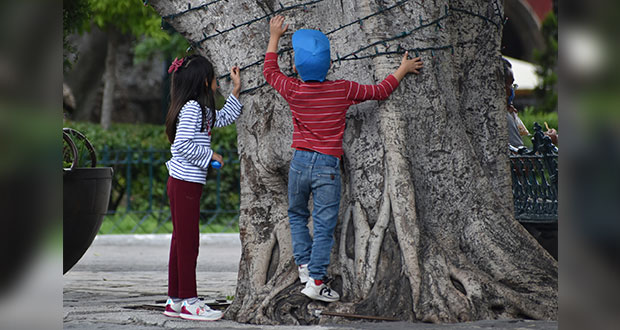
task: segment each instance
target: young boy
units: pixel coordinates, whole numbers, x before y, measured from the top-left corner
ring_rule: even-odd
[[[289,205],[288,212],[291,231],[294,257],[298,266],[300,281],[307,284],[301,292],[312,299],[330,302],[339,300],[339,294],[328,287],[325,282],[339,209],[341,185],[339,162],[343,154],[342,141],[344,132],[346,111],[352,105],[367,100],[384,100],[392,93],[407,73],[418,73],[423,65],[419,58],[409,60],[406,52],[398,69],[377,85],[362,85],[348,80],[325,81],[326,75],[331,63],[329,40],[322,32],[314,30],[299,30],[294,33],[292,39],[295,67],[302,80],[291,78],[281,73],[277,61],[278,42],[289,26],[283,26],[284,17],[276,16],[270,20],[270,39],[265,57],[263,74],[269,84],[281,94],[289,104],[292,113],[294,130],[292,147],[296,149],[289,170],[288,193]],[[313,197],[313,206],[314,235],[311,239],[307,225],[309,216],[308,203],[311,193]]]

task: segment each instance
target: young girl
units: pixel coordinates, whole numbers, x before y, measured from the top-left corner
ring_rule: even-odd
[[[240,115],[242,106],[238,99],[241,85],[239,67],[231,67],[230,74],[235,87],[221,110],[216,112],[214,94],[217,88],[217,83],[212,64],[201,55],[193,55],[180,59],[175,59],[167,72],[172,73],[170,94],[171,100],[165,124],[167,137],[171,143],[172,158],[166,163],[169,173],[167,188],[170,205],[173,228],[169,260],[168,298],[164,315],[171,317],[180,317],[185,319],[210,321],[220,319],[223,313],[215,311],[198,301],[196,286],[196,265],[199,248],[199,229],[200,199],[203,187],[206,181],[207,169],[213,159],[223,164],[222,156],[210,149],[211,128],[222,127],[233,123]]]

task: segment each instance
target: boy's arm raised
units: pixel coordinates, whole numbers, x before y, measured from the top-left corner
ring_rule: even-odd
[[[284,21],[284,16],[277,15],[271,19],[269,24],[270,26],[270,37],[267,49],[267,52],[272,52],[276,53],[278,50],[278,44],[280,39],[285,32],[288,28],[288,24],[283,25]]]
[[[284,17],[280,16],[274,16],[270,22],[270,38],[264,63],[263,74],[267,82],[283,96],[286,98],[288,93],[292,87],[296,86],[298,82],[296,79],[288,77],[281,72],[277,62],[278,55],[277,54],[279,40],[288,28],[288,24],[283,27]]]
[[[394,73],[385,78],[382,82],[377,85],[362,85],[355,82],[350,82],[347,98],[355,103],[358,103],[365,100],[382,100],[387,98],[396,88],[402,79],[409,73],[419,74],[419,69],[423,68],[423,64],[420,59],[421,58],[408,59],[408,52],[405,52],[399,67]]]

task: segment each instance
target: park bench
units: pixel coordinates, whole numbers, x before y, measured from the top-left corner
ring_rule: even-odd
[[[551,139],[543,134],[541,126],[534,122],[534,133],[532,141],[533,146],[531,150],[524,147],[518,148],[510,147],[512,151],[510,157],[515,214],[516,219],[522,222],[533,222],[537,223],[550,222],[557,222],[558,218],[558,148],[552,144]]]
[[[514,201],[515,218],[557,259],[557,234],[558,212],[558,148],[552,143],[550,138],[542,133],[542,128],[538,123],[534,123],[534,133],[532,139],[532,150],[525,147],[516,148],[510,145],[511,154],[510,158],[512,182],[512,189]]]

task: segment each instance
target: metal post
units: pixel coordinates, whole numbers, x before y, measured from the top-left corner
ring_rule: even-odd
[[[149,213],[152,209],[153,197],[153,161],[154,163],[153,155],[154,150],[151,146],[147,151],[149,156],[148,159],[148,164],[149,182],[148,209]]]
[[[126,190],[127,210],[128,212],[131,211],[131,168],[133,155],[133,151],[131,147],[128,147],[127,152],[126,159],[126,166],[127,164],[126,173]]]

